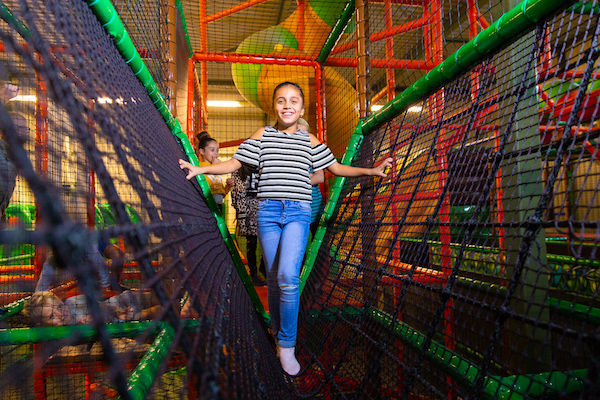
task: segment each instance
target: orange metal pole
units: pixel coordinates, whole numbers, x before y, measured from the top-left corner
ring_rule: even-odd
[[[373,104],[375,103],[385,96],[388,90],[388,88],[386,85],[385,87],[378,92],[378,93],[373,96],[371,100],[371,104]]]
[[[429,6],[427,3],[423,8],[423,19],[429,22],[423,25],[424,41],[424,46],[425,62],[431,62],[432,60],[431,55],[430,40],[429,17]]]
[[[323,106],[322,107],[323,97],[323,82],[322,84],[323,77],[323,73],[322,66],[319,64],[315,66],[315,77],[316,99],[316,113],[317,135],[318,139],[322,142],[324,141]]]
[[[497,216],[497,223],[501,225],[504,220],[503,207],[503,198],[502,175],[502,171],[500,167],[496,174],[495,180],[496,184],[496,194]],[[498,232],[498,237],[499,255],[500,265],[501,271],[504,271],[503,259],[504,245],[504,228],[500,225]],[[498,134],[498,130],[494,130],[494,136],[495,140],[494,147],[495,152],[498,152],[501,142],[500,137]]]
[[[388,68],[386,70],[387,94],[387,100],[390,101],[394,98],[395,94],[395,78],[394,69]],[[384,6],[386,31],[391,31],[393,26],[392,7],[391,0],[385,0]],[[386,37],[386,61],[389,62],[393,59],[393,37]]]
[[[322,130],[320,139],[323,143],[327,143],[327,124],[326,103],[325,80],[323,70],[323,65],[320,64],[314,68],[319,70],[320,79],[321,95],[321,108]],[[326,179],[319,186],[324,203],[328,200],[326,198],[328,191],[328,180]]]
[[[370,66],[373,68],[387,68],[406,69],[429,70],[435,67],[437,64],[431,61],[423,60],[402,60],[394,59],[389,61],[384,59],[371,59]],[[357,67],[357,59],[354,57],[329,57],[325,63],[326,66]]]
[[[88,183],[87,206],[87,218],[88,226],[92,228],[95,226],[95,173],[91,166],[88,170],[88,177],[87,175]],[[88,120],[88,127],[91,135],[94,136],[94,121],[92,117],[94,113],[95,107],[95,103],[91,98],[88,102],[89,109]]]
[[[386,29],[382,31],[372,34],[369,38],[370,42],[374,42],[389,38],[395,35],[413,30],[428,24],[428,22],[424,16],[415,20],[404,23],[395,27],[389,26],[388,28],[386,20]],[[342,44],[335,47],[332,50],[330,54],[331,55],[345,51],[351,49],[356,48],[356,40]],[[390,16],[391,19],[391,13]]]
[[[478,12],[476,6],[475,0],[467,0],[467,12],[469,24],[469,38],[472,39],[476,37],[478,32],[477,26],[478,18]],[[471,100],[474,101],[477,96],[479,89],[479,74],[476,70],[470,73],[471,79]]]
[[[41,176],[48,176],[48,111],[47,88],[44,81],[39,74],[36,73],[36,124],[35,161],[36,171]],[[34,262],[36,279],[40,276],[42,264],[45,260],[46,252],[44,248],[36,245]],[[36,199],[35,204],[35,217],[36,225],[39,225],[41,218],[39,211],[39,205]]]
[[[305,33],[305,4],[306,4],[305,0],[299,0],[298,5],[297,31],[298,47],[299,51],[304,51]]]
[[[416,29],[428,23],[424,18],[418,18],[418,19],[404,23],[395,27],[387,27],[386,25],[386,30],[372,34],[369,41],[374,42],[402,33]]]
[[[268,0],[250,0],[227,9],[209,16],[205,17],[205,22],[211,22],[224,17],[232,14],[246,9],[255,5],[256,5],[264,2]]]
[[[419,0],[390,0],[391,3],[394,4],[409,6],[423,6],[424,2],[425,1]],[[381,3],[387,1],[385,0],[368,0],[372,3]]]
[[[490,25],[488,21],[480,14],[478,10],[477,11],[477,19],[480,25],[484,30],[487,29]]]
[[[47,398],[46,393],[46,377],[44,371],[44,364],[46,360],[42,358],[44,352],[43,352],[40,344],[33,344],[33,384],[34,400],[44,400]]]
[[[356,49],[355,53],[356,67],[356,89],[358,93],[359,113],[359,118],[366,118],[370,113],[370,84],[369,80],[371,63],[370,60],[370,40],[368,20],[368,0],[356,0],[355,4],[356,32],[355,30]]]
[[[219,145],[220,148],[223,149],[225,148],[238,146],[246,140],[248,138],[241,138],[243,139],[238,139],[224,142],[220,142]]]
[[[200,101],[201,129],[207,129],[208,125],[207,106],[207,87],[208,83],[207,74],[207,66],[206,62],[200,62],[200,88],[201,86]],[[207,52],[207,25],[206,4],[206,0],[199,0],[200,37],[200,48],[201,52]]]
[[[203,53],[199,52],[195,52],[193,56],[195,61],[204,62],[208,61],[213,62],[245,63],[250,64],[286,65],[294,65],[310,67],[315,67],[321,64],[308,57],[290,57],[282,56],[258,55],[239,53],[227,53],[207,52]]]
[[[195,82],[195,75],[194,60],[191,56],[188,61],[188,72],[187,113],[186,112],[187,118],[186,134],[191,143],[194,144],[194,104]]]
[[[469,36],[471,40],[477,35],[477,31],[478,13],[476,6],[475,0],[467,0],[467,10],[469,25]]]

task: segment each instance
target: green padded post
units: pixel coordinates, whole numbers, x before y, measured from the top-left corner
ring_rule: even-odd
[[[13,14],[8,7],[4,2],[0,2],[0,17],[12,27],[24,38],[28,38],[30,34],[28,27],[21,21],[16,19]]]
[[[97,331],[89,325],[67,325],[56,327],[37,327],[6,329],[0,329],[0,346],[7,345],[35,344],[49,341],[62,340],[75,337],[81,342],[89,342],[97,339]],[[117,338],[123,337],[134,338],[143,333],[152,335],[169,324],[164,322],[148,321],[132,321],[106,324],[107,333],[110,337]],[[184,323],[184,328],[186,332],[193,332],[201,322],[196,319],[187,319]]]
[[[141,400],[145,398],[154,381],[164,359],[168,355],[171,344],[175,335],[173,328],[169,325],[165,325],[152,344],[135,369],[131,374],[128,380],[128,391],[132,400]]]
[[[299,282],[299,291],[301,295],[309,275],[312,270],[316,257],[325,235],[326,229],[326,225],[332,216],[339,199],[342,189],[346,181],[346,177],[336,177],[334,183],[330,189],[329,198],[320,220],[318,228],[314,236],[307,253]],[[362,129],[362,122],[359,121],[354,133],[350,140],[347,150],[342,160],[342,164],[346,165],[350,165],[358,153],[360,149],[363,140]]]
[[[184,32],[188,48],[189,57],[192,57],[193,53],[194,53],[193,50],[189,36],[186,19],[185,20],[185,16],[182,5],[181,0],[176,0],[175,4],[178,10],[181,19],[182,25]]]
[[[486,377],[483,387],[485,399],[522,400],[535,396],[564,393],[571,393],[579,391],[583,388],[583,383],[588,373],[587,369],[568,371],[554,371],[531,374],[502,377],[490,375]],[[454,378],[469,386],[474,386],[480,368],[433,339],[425,354],[429,360],[448,373]],[[425,335],[407,324],[402,322],[396,321],[388,314],[375,308],[370,308],[367,313],[373,320],[387,328],[392,328],[394,333],[406,344],[418,350],[423,350],[423,344],[425,340]]]
[[[317,57],[316,61],[322,64],[324,63],[335,45],[344,31],[354,12],[355,6],[355,0],[349,0],[343,10],[339,18],[330,33]]]
[[[65,326],[4,329],[0,330],[0,345],[9,345],[32,344],[50,341],[62,340],[76,337],[79,341],[88,342],[96,339],[97,333],[96,329],[89,325],[67,325]],[[144,321],[142,322],[127,322],[106,324],[107,333],[111,337],[135,337],[142,332],[152,333],[166,323],[160,322]]]
[[[0,321],[10,316],[18,313],[21,312],[24,307],[25,303],[28,301],[31,296],[27,296],[23,298],[15,301],[4,306],[0,308],[3,312],[0,315]]]

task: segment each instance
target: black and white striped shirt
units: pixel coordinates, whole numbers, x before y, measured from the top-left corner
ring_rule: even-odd
[[[314,172],[328,167],[337,161],[330,150],[322,143],[312,146],[307,132],[287,133],[278,130],[272,127],[266,127],[261,140],[248,139],[241,144],[233,157],[243,163],[259,169],[260,176],[257,195],[258,199],[291,200],[302,201],[311,203],[312,197],[312,188],[310,182],[309,168],[312,166]]]

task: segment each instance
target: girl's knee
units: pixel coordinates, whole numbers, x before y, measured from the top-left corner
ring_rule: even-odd
[[[279,287],[281,291],[290,291],[297,290],[299,285],[299,275],[294,273],[279,273],[277,278]]]

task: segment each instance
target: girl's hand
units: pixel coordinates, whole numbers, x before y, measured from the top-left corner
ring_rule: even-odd
[[[375,176],[379,176],[384,178],[388,177],[387,173],[389,168],[392,166],[393,159],[391,158],[386,158],[381,164],[376,167],[372,168],[373,174]]]
[[[185,178],[189,180],[198,175],[203,174],[203,172],[202,167],[198,167],[194,166],[190,163],[179,158],[178,162],[181,169],[186,169],[188,173],[187,174]]]

